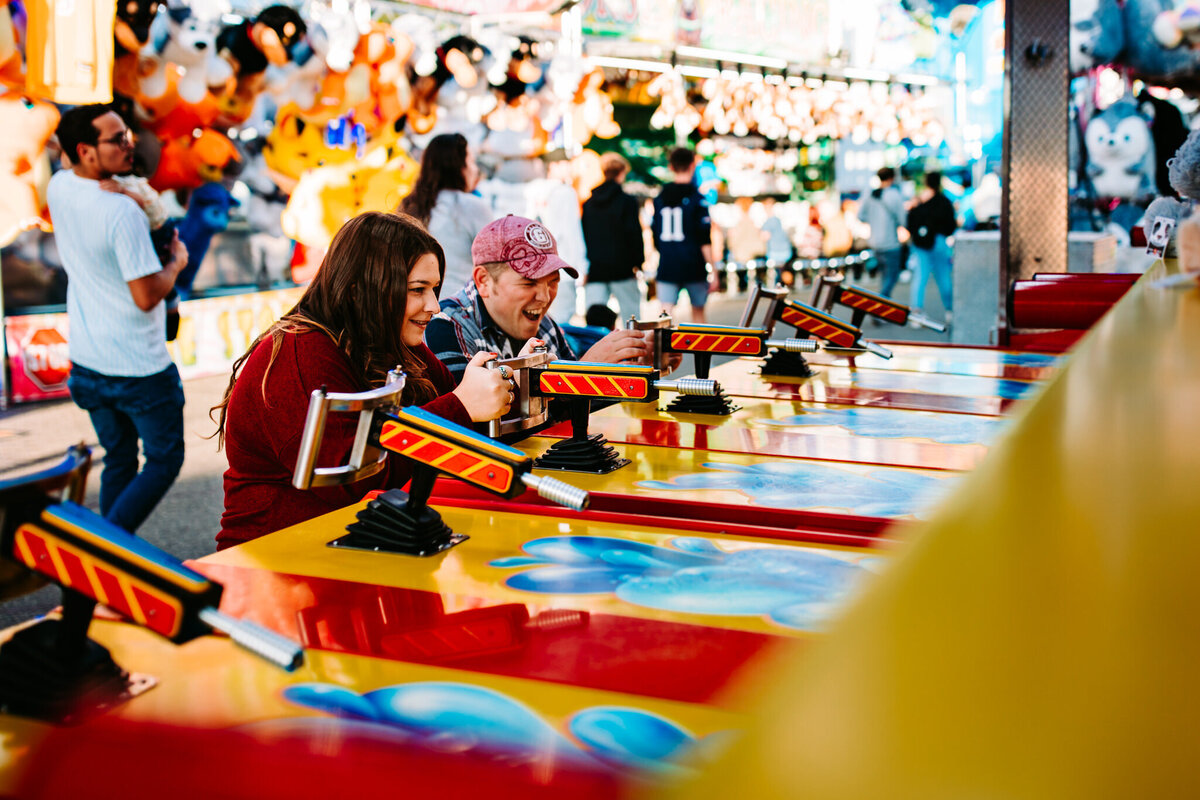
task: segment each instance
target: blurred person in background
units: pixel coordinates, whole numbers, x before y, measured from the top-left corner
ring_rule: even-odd
[[[758,262],[765,256],[765,235],[751,215],[754,198],[743,196],[735,199],[738,215],[737,221],[729,229],[726,235],[726,245],[730,259],[738,268],[738,282],[739,290],[747,289],[750,280],[751,264],[755,270],[760,266]]]
[[[910,233],[914,268],[914,274],[909,304],[916,308],[923,308],[928,279],[932,276],[941,295],[947,321],[952,317],[952,250],[947,238],[953,235],[957,227],[954,206],[941,190],[941,173],[932,171],[925,176],[925,188],[918,203],[909,212],[905,223]]]
[[[471,257],[471,245],[475,237],[494,217],[491,206],[483,199],[473,194],[481,176],[473,152],[463,134],[451,133],[432,137],[423,153],[419,175],[411,193],[401,201],[399,210],[418,219],[441,245],[445,255],[445,273],[442,287],[444,296],[456,292],[471,280],[474,267]]]
[[[715,289],[715,278],[710,278],[709,267],[713,263],[712,226],[708,207],[694,184],[695,152],[685,147],[678,147],[671,151],[668,161],[673,181],[664,186],[654,203],[654,215],[651,227],[659,260],[656,278],[658,295],[667,314],[672,315],[681,293],[686,289],[692,309],[692,321],[705,323],[705,307],[710,289]]]
[[[637,200],[624,191],[622,184],[629,170],[629,163],[618,153],[607,153],[600,159],[605,181],[594,189],[590,197],[583,205],[582,217],[583,233],[587,254],[588,272],[580,281],[585,283],[586,306],[606,305],[611,297],[616,300],[620,318],[641,317],[641,298],[637,278],[646,260]]]
[[[906,235],[903,227],[906,216],[905,202],[901,192],[894,186],[896,175],[895,170],[884,166],[877,174],[880,185],[861,199],[858,215],[859,219],[870,227],[869,245],[879,266],[881,277],[881,295],[890,298],[904,268],[901,237]]]
[[[783,223],[775,214],[776,200],[772,197],[767,197],[761,202],[766,216],[762,226],[762,233],[765,240],[765,257],[775,270],[773,281],[790,286],[794,281],[794,273],[791,268],[791,263],[794,256],[794,247]]]

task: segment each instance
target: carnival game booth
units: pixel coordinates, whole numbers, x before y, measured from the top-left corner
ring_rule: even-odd
[[[1104,793],[1112,786],[1186,787],[1195,779],[1179,747],[1194,712],[1173,689],[1195,660],[1181,631],[1197,600],[1186,557],[1200,467],[1187,445],[1198,433],[1187,399],[1200,382],[1188,345],[1199,335],[1196,282],[1171,288],[1155,282],[1176,268],[1164,262],[1128,293],[1013,416],[986,458],[928,510],[928,519],[877,537],[812,528],[781,537],[768,524],[752,532],[763,505],[742,502],[743,529],[722,533],[699,502],[690,520],[513,503],[528,484],[556,503],[583,506],[583,473],[535,470],[530,453],[365,398],[325,398],[381,415],[371,440],[400,452],[439,446],[421,456],[427,468],[489,486],[495,505],[435,495],[432,509],[458,542],[424,558],[358,546],[330,547],[371,517],[377,498],[168,571],[204,588],[226,618],[260,625],[305,651],[273,664],[235,650],[231,639],[192,629],[179,646],[165,639],[135,590],[111,591],[106,602],[129,618],[96,620],[88,632],[126,670],[152,674],[158,684],[69,728],[9,714],[5,790],[17,796],[58,796],[86,785],[92,795],[128,795],[127,767],[111,756],[113,742],[153,755],[143,787],[176,786],[176,793],[275,796],[273,787],[327,786],[311,767],[344,760],[357,787],[382,786],[400,763],[413,787],[440,786],[449,794],[563,791],[606,797],[633,790],[704,796],[751,784],[761,796],[859,796],[881,790],[1007,791],[1017,795]],[[114,554],[94,522],[26,486],[18,501],[6,485],[5,545],[10,558],[85,593],[94,573],[72,568],[71,552]],[[935,363],[981,364],[950,349],[921,354]],[[866,753],[878,769],[850,774],[835,765]],[[424,520],[425,478],[409,490]],[[42,566],[30,545],[39,535],[53,564]],[[1131,752],[1130,760],[1105,761],[1099,753]],[[833,717],[849,729],[830,737]],[[1054,742],[1055,759],[1038,756]]]

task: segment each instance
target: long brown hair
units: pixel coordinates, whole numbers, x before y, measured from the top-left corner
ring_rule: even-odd
[[[466,179],[464,174],[468,153],[468,141],[461,133],[435,135],[429,142],[423,154],[418,177],[410,194],[401,201],[399,210],[415,217],[423,223],[428,224],[432,210],[436,203],[439,193],[444,189],[467,191]]]
[[[348,357],[351,367],[360,377],[364,388],[382,385],[388,371],[398,365],[408,374],[401,402],[418,405],[433,399],[438,392],[425,373],[425,365],[402,340],[401,329],[407,303],[409,271],[422,256],[432,253],[438,260],[439,277],[444,277],[445,261],[442,247],[415,218],[403,213],[367,212],[348,220],[336,233],[316,275],[300,302],[254,341],[233,366],[231,377],[221,402],[210,409],[210,419],[219,412],[216,435],[219,447],[223,445],[228,405],[241,367],[264,339],[271,338],[272,350],[261,388],[264,401],[268,401],[267,378],[286,335],[316,331],[330,337]]]

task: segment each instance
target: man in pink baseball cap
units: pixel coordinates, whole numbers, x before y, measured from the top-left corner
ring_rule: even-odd
[[[426,343],[455,376],[461,376],[471,356],[480,351],[497,353],[500,359],[515,357],[529,346],[530,340],[541,340],[557,358],[612,363],[643,361],[649,358],[652,351],[645,333],[618,329],[603,338],[581,356],[574,353],[556,322],[547,313],[557,294],[560,269],[577,278],[578,272],[558,255],[555,239],[540,222],[509,214],[489,224],[478,233],[472,245],[473,280],[456,294],[441,300],[441,312],[428,324],[425,335]]]

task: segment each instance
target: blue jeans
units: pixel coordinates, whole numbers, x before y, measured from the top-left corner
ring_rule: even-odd
[[[951,270],[952,262],[952,253],[945,236],[937,236],[933,247],[927,250],[914,246],[911,249],[913,256],[914,272],[910,305],[915,308],[923,308],[928,279],[932,276],[938,288],[945,309],[948,313],[953,311]]]
[[[178,371],[174,364],[157,374],[144,377],[107,376],[73,363],[67,384],[73,401],[88,413],[104,453],[104,466],[100,482],[100,511],[105,518],[130,532],[135,532],[171,486],[179,472],[184,459],[183,416],[184,394]],[[139,473],[139,439],[146,462]]]
[[[904,266],[902,262],[902,252],[900,248],[886,250],[877,250],[874,255],[879,265],[881,276],[881,294],[885,297],[891,297]]]

